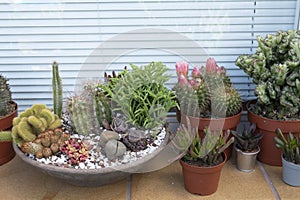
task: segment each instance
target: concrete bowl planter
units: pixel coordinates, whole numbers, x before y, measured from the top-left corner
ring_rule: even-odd
[[[45,164],[31,158],[28,155],[24,154],[16,144],[13,144],[13,147],[16,153],[23,161],[41,171],[51,176],[55,177],[64,181],[70,184],[78,186],[90,187],[100,186],[110,184],[127,178],[130,174],[142,172],[147,169],[151,168],[151,164],[157,163],[156,159],[159,159],[158,156],[162,151],[166,145],[168,141],[169,136],[167,133],[166,138],[160,146],[153,152],[135,161],[120,165],[112,167],[99,168],[95,169],[77,169],[70,167],[54,166],[56,165]]]

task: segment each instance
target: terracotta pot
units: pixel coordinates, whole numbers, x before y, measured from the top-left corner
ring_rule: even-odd
[[[0,165],[2,165],[8,162],[15,157],[15,152],[13,148],[12,143],[11,141],[8,141],[4,142],[0,142]],[[12,126],[12,122],[15,116],[16,117],[18,113],[18,107],[16,103],[15,102],[11,102],[16,105],[16,107],[15,111],[5,116],[0,118],[0,131],[3,130],[10,130]]]
[[[269,119],[255,114],[249,110],[249,105],[255,103],[255,101],[249,101],[247,104],[248,115],[248,119],[250,123],[256,123],[257,127],[256,132],[260,132],[264,135],[259,144],[261,150],[257,157],[263,163],[275,166],[282,166],[282,162],[281,157],[282,151],[278,148],[276,148],[274,140],[274,137],[278,135],[275,132],[276,128],[280,128],[285,137],[290,132],[294,133],[295,134],[299,133],[300,129],[300,120],[281,121],[277,120]]]
[[[240,123],[240,117],[241,119],[242,110],[241,112],[233,116],[224,118],[200,118],[189,116],[188,117],[190,121],[192,127],[197,127],[198,125],[198,132],[201,138],[205,137],[204,136],[203,130],[208,127],[213,131],[216,131],[221,130],[224,132],[229,129],[232,130],[236,130],[237,125]],[[180,111],[176,110],[176,114],[177,118],[178,121],[183,123],[186,124],[186,115],[180,113]],[[232,153],[233,145],[230,145],[225,151],[225,153],[227,157],[227,159],[230,159]],[[229,139],[233,136],[231,135],[230,135]]]
[[[200,167],[192,165],[190,165],[181,160],[180,159],[180,163],[182,167],[182,169],[184,180],[185,189],[189,192],[193,194],[205,195],[209,195],[215,193],[217,190],[222,169],[225,164],[226,156],[227,155],[223,153],[224,157],[224,161],[218,165],[210,167]]]

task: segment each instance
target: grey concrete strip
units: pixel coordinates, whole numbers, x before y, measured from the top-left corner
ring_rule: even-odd
[[[258,166],[259,164],[260,169],[263,174],[265,179],[270,187],[276,199],[276,200],[280,200],[281,199],[279,194],[272,182],[265,169],[262,163],[258,161],[257,162]]]
[[[126,195],[126,200],[131,200],[131,189],[132,179],[132,175],[130,175],[127,179]]]

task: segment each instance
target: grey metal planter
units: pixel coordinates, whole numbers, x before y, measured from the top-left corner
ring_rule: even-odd
[[[291,162],[286,161],[282,156],[282,178],[285,183],[292,186],[300,186],[300,165],[295,164]]]
[[[249,172],[253,171],[255,166],[257,154],[259,153],[260,149],[260,148],[255,152],[244,152],[239,149],[235,146],[236,156],[236,166],[238,170],[245,172]]]

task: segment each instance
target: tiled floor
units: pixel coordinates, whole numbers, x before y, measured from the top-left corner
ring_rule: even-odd
[[[78,187],[70,185],[40,172],[31,166],[27,165],[16,156],[12,161],[0,167],[0,200],[39,199],[47,200],[54,199],[102,199],[123,200],[127,199],[138,200],[142,199],[147,200],[157,199],[164,200],[180,200],[184,199],[188,200],[205,199],[228,199],[232,200],[249,199],[276,199],[271,188],[265,178],[259,166],[265,169],[277,191],[281,199],[300,199],[300,188],[289,186],[282,182],[281,177],[281,167],[274,167],[262,164],[257,164],[255,170],[250,173],[245,173],[238,171],[235,167],[235,162],[233,157],[228,161],[223,169],[218,189],[216,193],[212,195],[204,197],[188,193],[184,188],[181,168],[178,161],[161,170],[149,173],[132,175],[128,180],[124,180],[115,184],[99,187]]]

